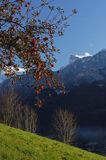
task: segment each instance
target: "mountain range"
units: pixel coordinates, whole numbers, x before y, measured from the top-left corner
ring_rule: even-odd
[[[106,119],[106,50],[102,50],[96,54],[92,56],[81,57],[72,55],[70,58],[70,63],[59,71],[58,73],[56,71],[55,73],[59,74],[61,79],[64,83],[66,87],[68,90],[65,95],[61,94],[56,94],[58,93],[53,90],[45,89],[40,96],[41,96],[41,99],[44,99],[44,107],[42,108],[37,108],[39,115],[40,130],[41,134],[48,134],[48,130],[50,129],[51,125],[51,118],[55,111],[60,107],[66,108],[70,111],[74,113],[76,117],[78,125],[105,125]],[[26,85],[26,83],[31,85],[34,82],[32,77],[23,74],[22,77],[23,77],[21,83],[19,80],[15,85],[15,89],[19,89],[18,90],[20,97],[24,104],[26,104],[30,105],[35,108],[36,98],[35,92],[33,88],[29,87],[29,89]],[[5,79],[6,77],[4,79],[2,78],[1,88],[0,89],[5,88],[7,89],[9,82],[9,80]],[[3,77],[3,74],[0,76]]]
[[[75,55],[77,56],[71,55],[70,58],[70,63],[59,71],[62,82],[65,84],[66,88],[71,89],[71,88],[79,86],[83,84],[90,84],[94,82],[103,81],[105,81],[106,79],[106,49],[102,50],[96,54],[92,56],[86,54],[86,56],[81,56]],[[1,72],[0,77],[0,83],[2,83],[7,81],[7,79],[3,72]],[[21,68],[18,74],[22,74],[23,73],[23,69]],[[29,76],[27,81],[31,80],[32,78],[30,80]],[[26,79],[28,78],[24,75],[22,76],[25,76],[25,80]],[[31,81],[30,82],[31,84]]]
[[[89,56],[81,58],[78,57],[73,55],[71,57],[72,61],[65,67],[61,70],[61,78],[67,88],[71,88],[75,86],[78,86],[84,84],[90,84],[94,82],[103,81],[105,81],[106,79],[106,50],[102,50],[93,56]]]

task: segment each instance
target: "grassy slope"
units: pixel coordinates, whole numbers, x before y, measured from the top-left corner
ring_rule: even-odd
[[[7,125],[0,124],[0,160],[106,160],[106,158],[95,154],[90,153],[68,145],[44,138],[37,135],[36,135],[16,129],[9,127],[5,126]]]

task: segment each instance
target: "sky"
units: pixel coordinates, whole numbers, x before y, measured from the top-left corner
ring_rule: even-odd
[[[62,67],[67,65],[69,62],[69,58],[71,54],[76,55],[81,54],[81,55],[86,53],[95,54],[101,50],[106,48],[106,0],[54,0],[56,1],[56,5],[62,6],[65,10],[67,15],[68,14],[70,13],[72,9],[76,8],[78,11],[78,13],[70,18],[68,22],[70,26],[67,28],[63,37],[59,38],[56,39],[55,44],[61,50],[61,54],[57,54],[56,56],[57,62],[55,66],[54,70],[57,70]]]

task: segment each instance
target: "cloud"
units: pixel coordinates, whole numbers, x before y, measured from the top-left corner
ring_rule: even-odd
[[[82,58],[92,56],[90,53],[86,52],[83,54],[76,54],[75,57]]]

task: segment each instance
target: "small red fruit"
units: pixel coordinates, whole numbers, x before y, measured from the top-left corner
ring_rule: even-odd
[[[44,41],[48,41],[48,37],[44,37],[43,39]]]
[[[43,85],[41,85],[41,90],[43,90],[45,86]]]
[[[37,40],[36,39],[32,39],[32,42],[35,46],[37,44]]]

